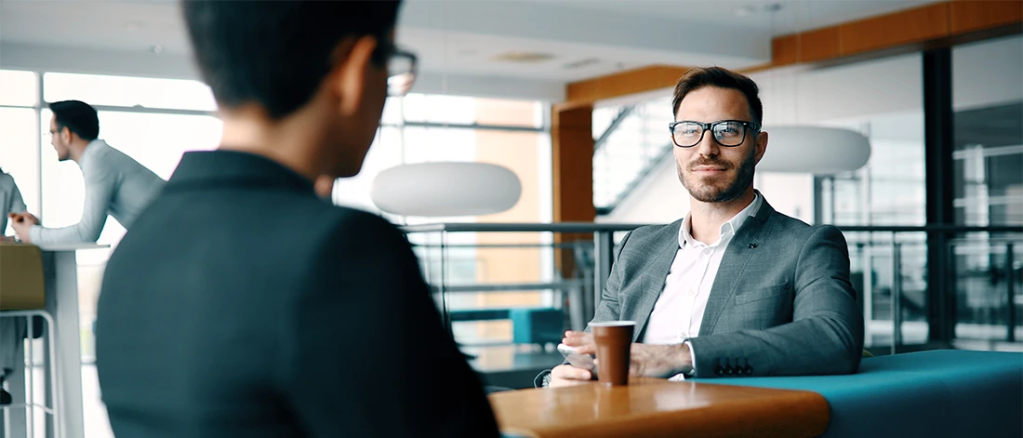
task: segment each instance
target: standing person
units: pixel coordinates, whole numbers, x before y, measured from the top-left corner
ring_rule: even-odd
[[[318,177],[349,177],[358,173],[377,129],[390,83],[393,96],[406,93],[414,73],[415,56],[395,47],[393,33],[399,4],[392,1],[208,1],[184,1],[183,12],[199,69],[218,100],[224,131],[218,151],[186,153],[164,190],[126,234],[108,262],[98,306],[96,355],[101,390],[114,433],[128,437],[413,437],[417,436],[496,437],[498,429],[480,382],[445,329],[409,244],[400,230],[378,216],[324,202],[313,187]]]
[[[12,395],[2,388],[3,382],[13,373],[19,371],[21,367],[17,360],[24,345],[23,340],[26,332],[25,321],[19,318],[1,318],[0,323],[0,405],[11,404]],[[0,169],[0,239],[8,240],[5,234],[9,215],[16,215],[27,210],[19,189],[12,176]]]
[[[113,216],[124,228],[129,229],[136,218],[163,187],[164,181],[154,173],[122,152],[109,146],[99,138],[99,123],[97,111],[86,103],[75,100],[50,103],[49,107],[53,113],[50,123],[51,144],[54,148],[60,161],[72,160],[80,166],[85,184],[85,200],[81,219],[77,224],[60,228],[47,228],[39,225],[40,220],[28,212],[15,216],[12,225],[21,241],[38,245],[61,243],[95,242],[99,238],[108,216]]]

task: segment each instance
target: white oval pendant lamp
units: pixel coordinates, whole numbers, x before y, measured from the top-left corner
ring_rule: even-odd
[[[757,166],[757,170],[765,172],[830,174],[856,170],[864,166],[869,160],[871,153],[870,141],[860,133],[847,129],[811,126],[781,126],[762,129],[769,134],[768,146],[763,158]]]
[[[468,162],[437,162],[402,165],[381,171],[373,181],[370,194],[373,202],[380,210],[388,213],[406,216],[437,217],[464,216],[476,216],[502,212],[511,208],[518,202],[522,190],[520,181],[516,174],[507,168],[495,164]]]
[[[763,131],[769,134],[767,151],[756,167],[757,171],[785,173],[807,173],[822,175],[858,170],[868,163],[871,153],[869,139],[860,133],[849,129],[815,126],[799,125],[799,72],[794,72],[795,81],[792,106],[795,111],[795,125],[764,127]],[[780,3],[764,5],[764,10],[771,14],[771,37],[775,36],[775,17],[782,8]],[[796,38],[796,57],[801,60],[801,46],[802,38]],[[801,12],[797,9],[794,13],[798,19]],[[810,8],[810,4],[804,6]]]

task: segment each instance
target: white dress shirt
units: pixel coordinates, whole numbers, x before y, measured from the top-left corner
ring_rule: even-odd
[[[109,146],[102,140],[93,140],[85,149],[78,162],[81,169],[85,185],[85,199],[81,221],[77,224],[61,228],[47,228],[37,225],[31,227],[30,234],[31,242],[36,245],[62,243],[96,242],[104,226],[108,215],[112,216],[126,229],[130,228],[135,219],[161,191],[165,183],[160,177],[122,152]]]
[[[685,217],[679,232],[679,248],[674,258],[661,293],[648,320],[643,342],[647,344],[682,344],[686,339],[698,336],[711,290],[725,252],[729,243],[747,219],[758,211],[762,203],[762,197],[756,193],[753,202],[720,227],[718,240],[708,245],[693,238],[691,234],[691,213]],[[690,346],[690,351],[695,362],[695,353]],[[680,374],[671,380],[678,380],[682,378]]]

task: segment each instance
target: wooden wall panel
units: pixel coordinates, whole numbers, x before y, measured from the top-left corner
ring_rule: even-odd
[[[794,34],[779,37],[772,39],[772,58],[771,65],[776,66],[782,66],[792,64],[799,62],[798,55],[797,56],[800,35]]]
[[[772,39],[772,58],[770,63],[739,70],[746,74],[799,63],[830,63],[857,62],[868,59],[919,50],[925,47],[950,47],[957,44],[1020,33],[1023,29],[1023,0],[955,0],[942,2],[790,35],[779,36]],[[588,106],[598,101],[672,87],[687,68],[657,65],[568,84],[566,91],[567,98],[561,107]]]
[[[948,15],[949,9],[948,2],[931,5],[843,24],[838,26],[839,42],[838,55],[842,56],[889,48],[901,45],[945,37],[949,35]]]
[[[828,60],[838,56],[839,38],[839,32],[837,27],[829,27],[802,33],[799,38],[798,57],[800,63]]]
[[[632,94],[640,93],[674,86],[678,80],[689,69],[684,67],[657,65],[604,76],[568,84],[566,91],[566,99],[570,102],[586,102],[590,103],[605,99]]]
[[[958,34],[988,29],[1023,22],[1023,1],[1016,0],[982,1],[975,1],[958,0],[950,2],[950,33]]]
[[[574,221],[591,222],[595,219],[595,209],[593,203],[592,166],[594,150],[594,141],[592,131],[592,106],[574,108],[555,108],[552,112],[552,153],[553,201],[554,205],[553,214],[553,222],[570,222]]]
[[[593,199],[593,168],[594,140],[592,130],[592,105],[573,107],[553,107],[552,114],[551,136],[552,143],[553,222],[594,222],[596,215]],[[573,252],[559,249],[555,251],[555,262],[564,277],[569,278],[576,274]],[[592,239],[592,234],[555,234],[554,243],[561,243]]]

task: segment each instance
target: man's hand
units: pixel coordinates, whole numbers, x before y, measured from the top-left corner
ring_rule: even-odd
[[[551,374],[551,379],[549,385],[550,388],[572,386],[583,384],[592,380],[592,373],[588,370],[577,368],[567,364],[563,364],[552,369]]]
[[[670,377],[680,373],[691,372],[693,367],[692,360],[688,345],[684,344],[674,345],[657,345],[633,343],[631,347],[630,374],[635,376],[656,377]],[[576,347],[579,354],[596,354],[596,345],[592,334],[583,332],[567,331],[562,341],[566,345]],[[554,374],[552,370],[552,387],[554,380]]]
[[[687,344],[669,345],[657,345],[633,343],[631,347],[630,370],[630,375],[635,376],[666,378],[682,373],[691,372],[693,368],[692,359],[689,348]]]
[[[590,370],[578,368],[568,364],[563,364],[552,369],[549,387],[557,387],[572,386],[582,384],[592,380],[593,376]],[[571,347],[576,347],[578,354],[595,354],[595,346],[592,334],[583,332],[570,331],[566,331],[562,343]]]
[[[596,354],[596,349],[595,342],[592,334],[590,333],[573,331],[566,331],[562,343],[568,346],[577,348],[577,354]]]
[[[20,213],[10,213],[9,217],[11,221],[11,225],[19,239],[20,240],[25,243],[31,243],[30,232],[31,227],[40,223],[39,219],[30,213],[26,212]]]

